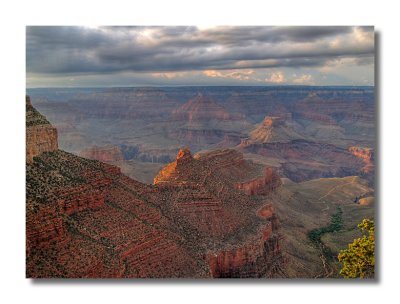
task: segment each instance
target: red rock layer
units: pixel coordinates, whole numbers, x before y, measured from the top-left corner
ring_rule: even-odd
[[[86,159],[61,151],[43,152],[27,164],[27,221],[27,277],[40,278],[60,277],[75,278],[86,278],[123,277],[127,278],[220,277],[265,277],[274,275],[274,267],[282,262],[276,231],[277,225],[274,215],[261,217],[256,214],[263,200],[256,200],[236,189],[235,184],[239,181],[248,180],[254,170],[258,172],[260,168],[243,160],[241,153],[231,150],[222,150],[193,157],[188,149],[182,149],[174,162],[161,171],[157,185],[144,185],[121,174],[118,168],[97,161]],[[220,257],[216,259],[209,258],[209,252]],[[42,116],[35,121],[44,121]],[[271,172],[268,177],[273,180]]]
[[[273,217],[274,215],[274,208],[272,204],[268,204],[263,206],[257,211],[257,214],[259,217],[268,219]]]
[[[38,126],[34,126],[27,128],[26,133],[26,160],[30,163],[33,159],[33,157],[37,156],[44,152],[54,151],[58,149],[57,138],[57,130],[49,125],[40,125]]]
[[[182,239],[174,232],[170,222],[160,213],[159,209],[151,205],[143,195],[148,191],[146,186],[121,175],[118,168],[100,163],[84,159],[59,151],[41,155],[28,166],[27,203],[27,276],[32,277],[144,277],[203,277],[207,273],[198,267],[192,255],[178,242]],[[52,265],[45,268],[42,264]],[[42,260],[41,264],[37,264],[37,260]],[[43,200],[36,200],[41,196]]]
[[[80,156],[85,158],[92,159],[104,162],[111,162],[120,161],[124,160],[124,157],[120,148],[116,146],[105,146],[103,147],[93,146],[89,148],[82,151],[81,150]]]
[[[374,167],[374,162],[373,164],[374,158],[374,154],[372,149],[368,148],[365,148],[353,146],[349,148],[349,151],[355,156],[363,160],[365,165],[362,169],[364,173],[370,173],[373,171]]]
[[[271,222],[259,231],[253,239],[248,240],[243,244],[237,244],[231,248],[227,248],[216,252],[209,252],[207,255],[207,260],[211,270],[212,276],[215,278],[248,277],[254,277],[271,276],[274,265],[274,260],[280,257],[279,237],[273,234],[273,226]]]
[[[218,244],[219,249],[210,250],[205,247],[206,253],[206,260],[209,266],[212,277],[257,277],[272,275],[274,262],[281,260],[278,238],[276,234],[277,220],[271,205],[263,206],[263,216],[259,215],[253,207],[254,202],[251,197],[252,194],[266,195],[280,185],[280,178],[269,168],[264,169],[261,177],[251,179],[254,183],[248,182],[239,183],[236,181],[246,179],[256,168],[243,159],[243,155],[235,150],[218,150],[193,157],[186,151],[181,151],[177,160],[160,172],[155,181],[164,191],[175,191],[179,187],[179,194],[172,207],[164,206],[165,214],[173,212],[175,216],[182,220],[182,224],[194,229],[200,237],[198,243],[214,243]],[[238,185],[244,185],[245,189],[249,188],[248,194],[243,193],[242,189],[238,190]],[[232,241],[225,244],[223,240],[228,238]],[[184,154],[185,161],[179,161]],[[235,235],[241,235],[237,241]],[[258,185],[258,179],[262,182]],[[258,216],[259,221],[254,217]],[[186,187],[186,191],[181,187]]]
[[[26,161],[32,163],[33,157],[37,156],[45,152],[49,152],[54,151],[58,149],[57,131],[54,127],[50,125],[46,118],[37,111],[32,105],[28,95],[26,98]]]
[[[268,157],[277,158],[283,160],[280,170],[280,173],[294,181],[298,182],[311,179],[336,176],[337,177],[343,176],[358,175],[362,172],[364,165],[363,161],[355,156],[347,150],[328,144],[324,144],[312,142],[305,140],[293,140],[286,143],[253,143],[242,147],[243,151],[257,154]]]
[[[299,116],[304,119],[321,122],[330,125],[335,125],[336,123],[336,121],[328,115],[323,114],[310,111],[310,109],[307,109],[306,111],[298,113]]]
[[[43,247],[47,245],[52,242],[60,242],[66,239],[67,236],[66,231],[66,227],[64,222],[58,214],[56,210],[57,206],[56,205],[44,206],[36,206],[38,205],[30,207],[32,208],[27,208],[27,219],[29,219],[27,222],[26,232],[27,248],[38,247]]]
[[[285,119],[280,117],[276,117],[266,116],[263,121],[262,124],[262,125],[267,126],[277,126],[285,123]]]
[[[240,182],[236,184],[237,189],[242,190],[249,195],[262,194],[266,194],[270,192],[281,185],[281,181],[272,168],[265,168],[264,175],[260,177],[243,182]]]
[[[223,120],[239,120],[244,118],[244,116],[230,113],[225,110],[224,108],[213,101],[211,99],[201,95],[198,95],[177,109],[173,111],[172,118],[176,120],[184,120],[189,122],[189,123],[197,121]]]

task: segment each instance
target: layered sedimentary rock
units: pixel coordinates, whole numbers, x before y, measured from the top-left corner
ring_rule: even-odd
[[[38,112],[32,105],[28,96],[26,98],[26,162],[32,162],[33,158],[39,155],[44,152],[54,151],[58,149],[57,130],[53,127],[50,124],[45,117]]]
[[[349,151],[355,156],[363,160],[365,165],[362,169],[364,173],[371,173],[374,169],[374,154],[373,149],[360,147],[353,146],[349,148]]]
[[[179,190],[178,200],[172,206],[161,205],[165,214],[172,213],[190,229],[195,229],[199,236],[198,244],[203,247],[206,253],[206,259],[213,277],[263,277],[276,275],[276,266],[282,264],[282,257],[279,247],[277,231],[277,220],[272,211],[270,216],[259,217],[256,206],[270,207],[250,196],[255,194],[262,195],[270,193],[281,184],[280,179],[270,168],[264,168],[244,160],[242,154],[234,150],[219,150],[198,155],[192,156],[188,149],[183,149],[178,154],[176,161],[164,168],[155,179],[155,184],[166,192]]]
[[[362,173],[364,165],[363,160],[356,157],[346,149],[337,147],[329,144],[324,144],[302,140],[294,140],[286,143],[275,143],[253,144],[242,147],[243,151],[261,155],[268,158],[272,158],[280,160],[281,164],[279,169],[281,174],[297,182],[312,179],[325,177],[357,175]]]
[[[170,137],[177,137],[184,145],[201,146],[206,146],[212,144],[216,144],[228,140],[236,142],[240,142],[241,133],[243,129],[249,127],[244,115],[237,113],[232,113],[228,111],[223,107],[208,97],[199,94],[172,112],[171,119],[171,126],[168,132]]]
[[[280,265],[275,259],[280,256],[279,237],[273,234],[272,223],[269,223],[266,227],[262,228],[253,238],[249,238],[245,243],[226,248],[218,251],[210,252],[207,255],[207,259],[213,277],[221,278],[232,277],[253,277],[272,276],[274,272],[276,272]]]
[[[233,114],[228,112],[220,105],[219,105],[209,98],[200,94],[177,109],[173,111],[172,115],[172,119],[179,120],[184,120],[190,123],[194,123],[199,121],[218,120],[239,120],[244,118],[243,115],[237,114]]]
[[[109,145],[107,146],[103,146],[101,147],[97,146],[93,146],[84,150],[79,154],[80,156],[85,158],[92,159],[104,162],[110,162],[123,161],[124,157],[120,147],[116,146]]]
[[[173,161],[178,149],[183,146],[189,145],[193,151],[234,147],[242,140],[245,145],[250,143],[250,134],[259,127],[266,116],[285,118],[285,125],[272,127],[272,137],[265,135],[265,130],[254,133],[256,141],[272,140],[274,142],[287,142],[293,139],[304,139],[319,143],[328,143],[346,149],[351,146],[372,147],[375,141],[374,92],[373,87],[181,87],[134,88],[63,89],[36,89],[28,91],[34,93],[33,104],[44,113],[58,130],[59,146],[64,150],[75,154],[92,145],[103,146],[109,144],[118,146],[127,145],[131,159],[142,162],[167,163]],[[204,95],[196,97],[198,91]],[[136,153],[130,153],[136,149]]]
[[[172,232],[173,228],[167,219],[160,214],[159,210],[143,200],[142,196],[146,191],[146,186],[121,175],[118,168],[95,161],[91,161],[60,151],[44,153],[27,166],[27,277],[170,277],[207,276],[206,272],[198,267],[192,255],[177,242],[180,238]],[[37,264],[38,259],[44,264],[52,265],[52,271],[43,270],[42,264]]]
[[[264,199],[252,197],[235,188],[236,183],[253,178],[264,170],[256,165],[245,161],[239,152],[231,150],[216,151],[193,157],[187,148],[179,152],[175,163],[162,171],[156,185],[145,185],[121,174],[119,168],[97,161],[83,158],[59,150],[43,152],[27,164],[26,206],[27,248],[27,276],[35,278],[66,277],[75,278],[127,277],[131,278],[176,277],[275,277],[277,267],[283,263],[278,241],[276,216],[257,216],[257,210],[265,205]]]
[[[27,234],[27,276],[37,278],[46,277],[204,277],[208,274],[181,244],[181,237],[177,236],[169,220],[163,217],[158,209],[143,199],[142,194],[150,190],[147,186],[123,176],[118,168],[96,161],[81,158],[59,150],[43,152],[26,165],[27,191],[26,220]]]
[[[237,183],[236,185],[237,189],[243,190],[246,194],[250,195],[259,194],[264,194],[269,192],[277,187],[279,187],[281,184],[280,178],[276,174],[272,168],[265,168],[264,174],[262,176],[246,181]]]
[[[153,88],[138,88],[134,89],[128,88],[111,88],[103,90],[91,92],[87,94],[80,94],[72,97],[70,103],[82,113],[85,118],[94,117],[96,118],[118,120],[125,119],[155,119],[168,116],[171,112],[171,109],[176,105],[176,101],[168,97],[166,93],[159,89]]]
[[[283,263],[280,246],[280,237],[276,232],[279,222],[276,216],[273,206],[269,203],[261,207],[257,212],[257,217],[268,220],[267,224],[259,227],[258,231],[244,241],[229,245],[222,249],[209,252],[206,257],[213,277],[250,277],[273,276],[280,271]]]
[[[282,117],[276,117],[266,116],[264,119],[254,130],[250,132],[249,137],[242,140],[240,146],[243,147],[256,143],[286,142],[297,139],[301,139],[305,137],[295,131],[295,127],[290,115],[286,115]]]

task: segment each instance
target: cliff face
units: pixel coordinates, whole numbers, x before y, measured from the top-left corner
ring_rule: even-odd
[[[273,234],[272,223],[270,223],[258,232],[254,238],[249,240],[245,243],[236,245],[236,247],[213,252],[207,254],[207,259],[213,278],[244,278],[267,277],[272,277],[277,270],[279,264],[275,264],[275,259],[281,255],[279,243],[279,236]]]
[[[59,150],[59,151],[43,153],[27,165],[27,276],[36,278],[41,277],[66,277],[70,278],[81,277],[99,278],[106,277],[203,277],[208,274],[196,265],[194,257],[181,244],[172,224],[153,206],[144,199],[146,192],[153,192],[147,186],[123,176],[117,167],[81,158]]]
[[[281,143],[286,143],[292,140],[300,139],[304,139],[305,137],[296,131],[296,127],[294,122],[290,114],[285,114],[281,116],[266,116],[262,122],[256,126],[256,128],[250,132],[248,137],[241,139],[239,147],[244,148],[253,144],[272,143],[278,142]]]
[[[171,109],[177,106],[176,101],[168,97],[166,93],[161,90],[153,88],[137,88],[133,89],[117,88],[105,89],[107,90],[95,91],[89,94],[81,94],[70,97],[70,104],[75,108],[86,118],[103,118],[117,121],[123,119],[143,119],[151,121],[158,118],[165,117],[171,114]]]
[[[155,184],[165,191],[179,191],[180,195],[175,198],[172,204],[161,204],[164,214],[170,214],[174,213],[174,217],[186,225],[188,230],[194,229],[199,236],[198,244],[204,247],[206,260],[212,277],[267,277],[276,275],[275,268],[283,263],[282,255],[279,248],[279,237],[277,233],[278,223],[272,206],[263,202],[256,202],[252,195],[267,195],[281,185],[280,179],[271,168],[264,168],[244,160],[242,154],[234,150],[220,150],[192,156],[186,148],[178,153],[177,160],[164,168],[155,179]],[[261,217],[257,210],[257,206],[264,210]],[[207,244],[215,244],[212,249]],[[228,237],[230,242],[225,241]]]
[[[223,143],[230,139],[240,142],[241,131],[250,125],[246,121],[244,115],[227,111],[224,107],[220,105],[211,99],[200,94],[173,111],[171,117],[171,126],[168,131],[169,138],[176,138],[186,145],[203,147],[212,144]]]
[[[151,277],[205,277],[208,273],[199,266],[194,257],[182,244],[181,237],[176,234],[176,229],[160,212],[153,203],[149,204],[143,196],[147,192],[153,192],[147,186],[123,176],[118,168],[99,162],[78,157],[56,149],[51,151],[43,150],[27,163],[26,172],[26,225],[27,277],[40,278],[60,277],[75,278]],[[32,126],[45,125],[51,128],[46,119],[27,102],[27,133]]]
[[[250,144],[242,147],[243,151],[258,154],[267,157],[279,159],[282,161],[280,169],[280,173],[294,181],[298,182],[318,178],[340,176],[358,175],[362,172],[364,165],[363,161],[355,156],[346,149],[337,147],[329,144],[324,144],[303,140],[294,140],[286,143],[276,143]]]
[[[65,277],[70,278],[108,278],[115,277],[136,278],[189,277],[193,278],[216,277],[268,277],[276,275],[275,268],[283,264],[277,233],[277,221],[272,207],[262,199],[256,199],[235,187],[237,183],[264,175],[264,182],[273,181],[274,175],[243,159],[241,153],[231,150],[220,150],[193,157],[186,147],[179,152],[175,161],[162,171],[155,185],[146,185],[122,175],[119,168],[97,161],[78,157],[60,150],[42,152],[27,163],[26,178],[26,226],[27,276],[35,278]],[[259,208],[267,210],[260,215]]]
[[[274,275],[282,265],[283,260],[279,242],[280,236],[276,233],[279,223],[272,204],[265,204],[257,212],[257,216],[263,219],[267,219],[268,223],[264,226],[260,226],[257,232],[253,236],[248,238],[245,242],[236,244],[233,246],[218,251],[208,252],[207,259],[213,277],[270,277]],[[280,263],[275,263],[277,259]]]
[[[239,120],[244,118],[242,115],[234,114],[227,112],[224,108],[213,101],[211,99],[200,94],[183,105],[177,109],[172,112],[172,118],[176,120],[184,120],[190,123],[199,121],[222,120]]]
[[[281,185],[281,181],[279,177],[272,168],[265,168],[264,175],[244,182],[240,182],[236,184],[237,189],[243,190],[246,194],[250,195],[261,194],[266,194],[270,192]]]
[[[366,148],[353,146],[349,148],[350,153],[359,158],[362,159],[365,165],[362,169],[363,173],[371,173],[374,169],[374,153],[372,149],[368,148]]]
[[[37,156],[44,152],[49,152],[54,151],[58,149],[57,130],[53,127],[51,125],[44,116],[41,115],[31,104],[29,96],[27,96],[26,99],[26,161],[32,163],[33,157]]]
[[[97,146],[93,146],[89,148],[82,151],[79,155],[82,157],[96,160],[104,162],[112,162],[125,160],[123,154],[121,150],[118,146],[105,146],[101,147]]]

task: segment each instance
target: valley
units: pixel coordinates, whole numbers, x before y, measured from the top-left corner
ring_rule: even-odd
[[[375,139],[374,92],[373,87],[157,87],[70,89],[27,89],[27,132],[27,276],[34,278],[62,277],[81,278],[324,278],[338,277],[339,263],[334,257],[359,234],[357,224],[364,218],[374,218],[374,157]],[[341,224],[334,229],[327,229],[339,211]],[[334,258],[326,259],[326,251]],[[319,235],[310,238],[313,231]]]

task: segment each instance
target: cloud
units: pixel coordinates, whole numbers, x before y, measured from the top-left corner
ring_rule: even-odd
[[[265,79],[266,82],[272,82],[270,83],[280,84],[286,82],[286,79],[284,73],[279,71],[280,72],[275,72],[270,75],[270,77]]]
[[[27,27],[27,72],[39,74],[71,74],[137,72],[167,73],[181,71],[229,70],[292,67],[316,67],[325,65],[329,60],[344,58],[356,59],[360,57],[374,58],[373,27],[230,27],[218,27],[201,29],[194,27],[101,27],[97,28],[81,27]],[[236,77],[245,77],[243,74]]]
[[[206,70],[202,72],[205,76],[214,78],[216,77],[225,78],[229,78],[239,80],[248,80],[253,79],[251,80],[255,80],[257,79],[252,76],[256,74],[254,70],[236,70],[224,71],[210,70]]]
[[[225,26],[211,27],[179,26],[161,26],[53,27],[32,26],[26,28],[26,69],[28,86],[44,86],[48,83],[55,86],[70,85],[72,77],[75,85],[172,85],[176,84],[199,85],[211,85],[249,84],[254,85],[277,84],[356,84],[373,83],[374,75],[374,27],[332,26],[295,27]]]
[[[152,73],[151,75],[156,78],[162,78],[171,79],[181,77],[183,77],[188,74],[185,72],[166,72],[162,73]]]
[[[214,70],[205,70],[204,72],[203,70],[203,74],[207,76],[208,77],[224,77],[224,74],[222,72]]]
[[[294,74],[295,78],[291,81],[296,84],[310,85],[314,85],[315,83],[313,76],[309,74],[303,74],[299,76],[295,75]]]

